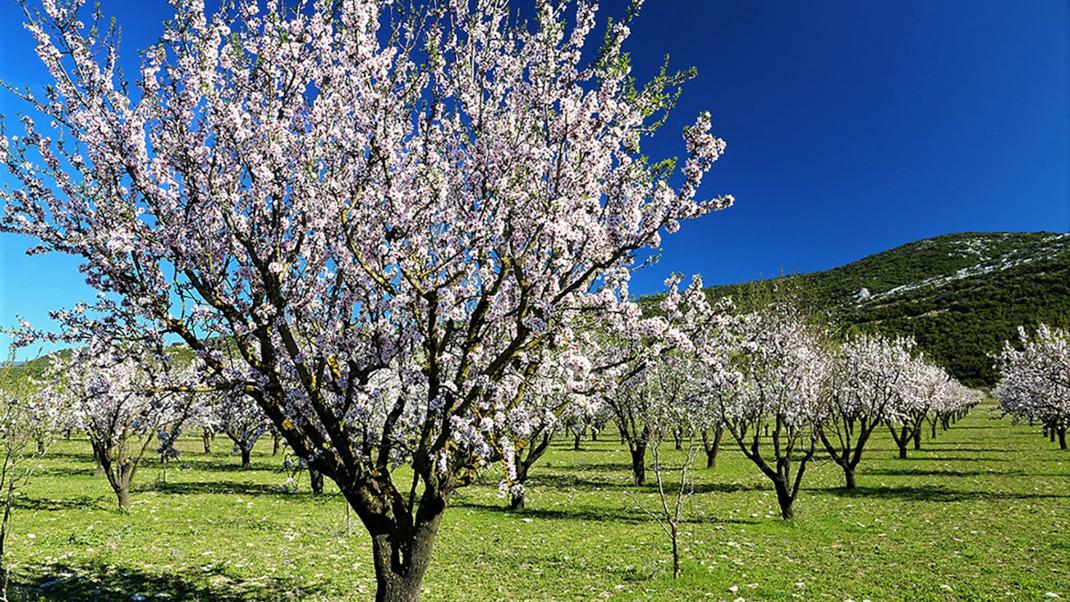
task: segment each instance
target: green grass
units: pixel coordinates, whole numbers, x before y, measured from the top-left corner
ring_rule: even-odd
[[[655,503],[653,489],[628,486],[628,453],[610,436],[575,452],[562,440],[533,471],[526,512],[504,512],[493,474],[454,497],[439,536],[424,591],[425,600],[572,600],[609,599],[688,600],[1044,600],[1048,591],[1070,599],[1070,452],[1061,452],[1031,428],[999,420],[986,405],[902,461],[885,433],[872,442],[861,468],[857,493],[844,494],[838,467],[823,459],[807,474],[793,521],[780,521],[772,488],[736,449],[726,448],[716,470],[699,469],[685,534],[682,577],[671,579],[668,541],[635,505]],[[252,471],[241,471],[220,438],[214,456],[198,453],[199,439],[183,441],[185,469],[169,468],[166,484],[156,484],[159,468],[150,462],[138,474],[131,513],[118,514],[105,479],[95,476],[86,443],[60,440],[39,463],[38,473],[16,508],[9,553],[17,575],[17,599],[128,600],[139,593],[151,600],[365,600],[375,591],[368,542],[355,518],[352,536],[344,534],[345,504],[331,489],[323,496],[277,492],[284,478],[266,443],[258,450]]]

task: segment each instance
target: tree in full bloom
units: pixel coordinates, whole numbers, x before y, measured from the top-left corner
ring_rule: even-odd
[[[248,396],[242,392],[232,391],[219,395],[212,405],[212,413],[215,419],[216,429],[226,434],[233,443],[233,451],[241,455],[241,469],[250,469],[252,451],[260,437],[268,431],[268,421],[260,407]]]
[[[608,367],[600,372],[600,380],[596,388],[606,407],[610,409],[623,442],[628,446],[633,484],[639,486],[646,484],[646,456],[652,433],[652,421],[658,399],[653,396],[657,393],[648,381],[650,368],[660,361],[661,345],[657,342],[660,333],[666,326],[661,318],[649,318],[641,321],[638,328],[621,336],[604,338],[599,345],[603,352],[599,357],[599,363]]]
[[[746,317],[743,323],[743,336],[739,347],[738,368],[742,376],[734,393],[720,397],[725,424],[745,456],[755,464],[774,485],[782,517],[787,520],[793,516],[793,508],[806,468],[813,458],[822,423],[828,415],[823,391],[830,364],[825,341],[794,303],[779,301]]]
[[[1041,324],[1033,333],[1029,333],[1023,328],[1019,328],[1019,346],[1007,342],[996,361],[1001,377],[993,393],[999,401],[1002,411],[1017,420],[1024,420],[1030,423],[1040,423],[1053,442],[1057,437],[1060,449],[1067,449],[1067,430],[1070,426],[1070,332]]]
[[[736,401],[735,397],[741,392],[744,376],[738,364],[742,349],[741,345],[747,332],[746,325],[753,317],[739,315],[730,298],[723,298],[717,305],[710,307],[706,315],[692,314],[690,319],[698,321],[693,330],[696,361],[694,365],[697,392],[695,402],[690,405],[691,414],[688,425],[699,432],[702,450],[706,458],[706,468],[711,469],[715,467],[727,424],[725,412],[727,405]]]
[[[922,432],[927,416],[945,404],[961,398],[960,392],[964,389],[946,370],[929,362],[920,354],[915,357],[902,376],[896,401],[895,410],[886,422],[898,450],[899,458],[903,459],[907,458],[907,451],[912,441],[915,449],[921,449]]]
[[[593,374],[591,388],[611,411],[623,441],[628,446],[631,461],[633,485],[645,485],[646,454],[653,435],[653,419],[659,418],[664,396],[677,393],[667,391],[670,382],[663,379],[652,380],[654,373],[673,357],[695,352],[692,337],[701,322],[709,313],[709,307],[702,289],[702,279],[696,276],[684,291],[679,291],[680,277],[674,276],[665,281],[669,291],[660,302],[657,314],[642,317],[638,307],[630,307],[630,313],[621,312],[608,316],[595,334],[587,339]],[[683,385],[682,377],[677,383]]]
[[[911,378],[910,371],[919,366],[914,357],[914,342],[909,339],[897,338],[893,339],[865,334],[849,338],[830,358],[829,380],[826,389],[829,415],[819,430],[820,438],[830,457],[844,472],[845,488],[853,490],[856,486],[855,473],[866,444],[875,429],[880,425],[897,419],[901,389]]]
[[[27,25],[54,80],[43,92],[22,95],[62,136],[54,137],[26,117],[21,136],[0,136],[0,153],[18,185],[3,195],[2,229],[38,238],[41,250],[79,254],[88,283],[165,334],[179,338],[197,355],[216,386],[240,389],[256,401],[297,456],[335,481],[371,536],[378,600],[416,600],[442,515],[451,497],[505,448],[528,381],[506,377],[533,371],[579,315],[630,315],[627,284],[637,250],[659,246],[662,234],[732,202],[731,196],[702,201],[696,196],[704,175],[725,149],[705,113],[683,132],[687,153],[681,162],[650,160],[641,145],[662,123],[688,73],[663,72],[636,86],[623,45],[630,32],[627,20],[610,25],[600,51],[584,53],[597,15],[594,3],[540,0],[531,23],[514,20],[508,2],[440,1],[417,13],[376,0],[284,3],[236,0],[208,15],[202,1],[179,2],[160,43],[146,50],[139,77],[131,84],[119,74],[115,30],[82,21],[81,0],[43,0]],[[230,371],[211,343],[222,338],[232,344],[246,369]],[[394,470],[407,465],[403,482],[395,481]]]
[[[192,395],[178,392],[191,389],[188,373],[180,373],[172,364],[172,359],[158,346],[132,344],[120,346],[114,342],[91,338],[85,346],[72,351],[69,356],[54,356],[47,375],[50,384],[43,393],[51,397],[53,404],[71,406],[78,413],[80,425],[86,432],[96,458],[116,496],[119,510],[128,511],[130,503],[130,487],[143,458],[154,442],[159,442],[158,453],[165,458],[176,456],[173,446],[184,424],[195,412]]]
[[[950,429],[952,424],[967,414],[969,410],[984,400],[981,392],[965,386],[956,379],[951,378],[947,386],[940,390],[940,394],[935,398],[927,417],[931,428],[930,433],[930,438],[936,438],[938,424],[945,431]]]
[[[556,351],[539,366],[539,372],[530,375],[525,394],[529,396],[521,411],[513,413],[510,418],[515,424],[511,429],[514,434],[504,452],[513,456],[503,458],[505,475],[501,483],[501,495],[510,497],[510,510],[522,510],[526,503],[527,482],[531,469],[547,450],[555,434],[563,432],[570,423],[586,419],[597,411],[597,396],[590,394],[588,382],[591,364],[577,343]]]

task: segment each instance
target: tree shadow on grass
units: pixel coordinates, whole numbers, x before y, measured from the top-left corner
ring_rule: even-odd
[[[530,485],[534,487],[544,487],[556,489],[579,489],[593,492],[599,490],[630,491],[638,493],[654,492],[658,489],[651,473],[647,475],[647,483],[639,487],[630,482],[630,472],[628,478],[623,475],[618,479],[594,479],[586,478],[569,473],[539,473],[531,476]],[[702,482],[693,484],[694,493],[731,493],[770,489],[765,484],[741,483],[714,483]],[[666,486],[671,488],[675,486],[672,482],[666,482]]]
[[[55,467],[35,468],[32,473],[35,476],[67,478],[74,477],[91,477],[96,475],[96,470],[94,465],[88,463],[80,467]]]
[[[998,447],[966,447],[961,444],[964,442],[942,441],[929,441],[923,444],[923,449],[918,451],[937,451],[942,452],[949,451],[969,453],[1008,453],[1015,452],[1020,450]],[[973,442],[977,444],[983,442]]]
[[[222,480],[220,481],[179,482],[157,482],[145,484],[137,490],[142,491],[155,491],[161,493],[179,495],[232,494],[247,495],[298,495],[283,492],[280,486],[258,483]]]
[[[1006,463],[1013,460],[1005,458],[991,458],[934,456],[924,455],[924,452],[933,450],[918,450],[906,458],[894,458],[894,462],[963,462],[986,463]],[[941,452],[952,450],[938,450]]]
[[[1055,475],[1033,474],[1020,470],[966,470],[940,469],[882,468],[880,469],[864,469],[861,474],[888,476],[907,476],[964,477],[986,476],[999,477],[1044,476],[1053,476]]]
[[[1070,495],[1064,495],[1044,493],[1022,493],[983,491],[957,490],[939,486],[927,485],[918,486],[862,486],[852,490],[837,488],[814,489],[814,493],[835,495],[840,497],[873,498],[896,498],[906,500],[941,502],[952,502],[978,500],[1022,500],[1045,499],[1070,499]]]
[[[302,600],[322,591],[322,586],[301,584],[274,578],[260,578],[250,582],[233,581],[219,569],[199,572],[200,579],[196,581],[174,574],[149,572],[97,563],[76,566],[60,564],[38,567],[33,575],[19,574],[14,576],[9,593],[12,602],[37,600],[48,601],[129,601],[133,599],[229,602],[241,602],[253,600]]]
[[[18,510],[39,511],[80,510],[97,509],[104,497],[79,496],[74,498],[64,499],[30,498],[24,497],[17,498],[13,507]]]
[[[527,518],[547,520],[569,520],[595,522],[609,522],[631,524],[647,523],[651,521],[650,516],[638,508],[607,508],[573,507],[558,509],[527,507],[521,510],[511,510],[504,505],[496,505],[464,500],[456,503],[456,507],[465,508],[514,516],[520,518]],[[683,523],[723,524],[758,524],[758,520],[750,520],[714,517],[684,519]]]
[[[579,462],[571,463],[564,464],[571,470],[579,472],[613,472],[630,473],[631,469],[631,465],[626,462],[613,462],[593,463]],[[551,464],[547,462],[547,466],[556,466],[560,463]]]
[[[198,458],[181,456],[170,465],[183,470],[194,470],[206,472],[241,472],[246,473],[272,471],[282,467],[282,458],[279,459],[277,466],[265,466],[259,461],[264,458],[254,456],[252,467],[242,469],[240,457],[236,455],[232,457],[222,456],[214,456],[207,458],[202,455]]]

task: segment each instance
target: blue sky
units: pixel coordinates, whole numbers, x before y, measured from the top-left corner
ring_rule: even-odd
[[[708,284],[833,267],[906,242],[951,231],[1070,231],[1070,17],[1066,0],[900,0],[895,2],[707,0],[647,0],[629,43],[638,77],[652,75],[667,52],[676,68],[697,67],[699,76],[687,86],[675,115],[647,149],[654,157],[681,153],[680,131],[700,110],[711,110],[715,132],[728,141],[728,152],[709,174],[702,191],[706,195],[733,193],[737,206],[685,226],[679,234],[666,238],[660,263],[637,274],[632,289],[638,293],[653,292],[669,272],[701,273]],[[54,256],[23,256],[26,240],[0,235],[0,324],[11,325],[17,313],[43,326],[49,309],[66,306],[91,294],[78,274],[76,260]],[[124,34],[124,55],[133,67],[137,50],[155,41],[170,10],[164,0],[143,0],[136,3],[103,0],[103,13],[116,16]],[[46,83],[28,33],[11,17],[0,22],[0,79],[18,86]],[[10,121],[23,107],[10,94],[0,91],[0,111]],[[600,17],[623,14],[624,0],[606,0]],[[15,0],[3,0],[6,15],[18,14]]]

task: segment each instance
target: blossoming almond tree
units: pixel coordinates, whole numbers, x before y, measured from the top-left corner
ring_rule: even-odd
[[[46,392],[54,398],[54,403],[72,405],[80,415],[80,422],[87,434],[95,455],[116,496],[119,510],[127,511],[130,504],[130,487],[142,459],[152,443],[161,440],[165,443],[174,440],[183,423],[191,414],[192,396],[173,392],[189,386],[176,380],[168,357],[163,354],[155,355],[143,349],[122,349],[98,340],[91,340],[86,346],[72,352],[69,358],[55,357],[49,371],[51,384]]]
[[[938,423],[945,431],[950,429],[951,425],[983,400],[983,395],[978,391],[967,387],[952,377],[946,386],[939,390],[939,394],[934,400],[927,418],[931,427],[930,438],[936,438]]]
[[[912,377],[907,373],[920,365],[914,359],[914,344],[912,340],[899,338],[892,339],[871,335],[861,335],[847,340],[831,359],[827,391],[829,417],[822,424],[819,432],[822,443],[832,459],[844,472],[845,488],[853,490],[856,486],[855,473],[866,444],[875,429],[887,421],[896,419],[902,387]]]
[[[786,520],[793,516],[793,507],[806,469],[814,454],[822,422],[828,415],[823,393],[829,362],[823,339],[807,322],[798,308],[792,303],[778,302],[747,318],[738,361],[742,375],[737,393],[720,397],[726,426],[744,454],[773,482],[782,516]]]
[[[512,458],[503,458],[505,474],[501,484],[501,495],[510,497],[510,510],[522,510],[526,503],[526,486],[531,469],[548,449],[554,435],[563,431],[566,425],[575,420],[584,420],[598,410],[598,397],[590,393],[588,381],[591,366],[579,345],[570,345],[557,351],[540,365],[538,372],[532,376],[525,393],[528,397],[523,406],[511,414],[511,420],[514,424],[510,429],[515,435],[510,439]]]
[[[268,425],[267,419],[260,407],[249,397],[243,392],[232,392],[224,393],[218,397],[212,407],[218,430],[224,432],[233,443],[233,450],[241,454],[241,469],[247,469],[251,467],[251,453],[260,437],[267,431]]]
[[[622,45],[629,34],[628,21],[612,24],[593,62],[582,60],[597,9],[592,3],[539,1],[532,23],[515,22],[507,1],[444,0],[417,14],[376,0],[285,2],[227,1],[211,16],[197,0],[179,3],[160,43],[148,49],[136,84],[121,77],[113,29],[82,23],[81,0],[42,0],[42,12],[31,11],[28,26],[54,82],[41,93],[23,95],[62,135],[54,138],[27,118],[20,137],[0,137],[0,152],[20,187],[3,195],[2,229],[37,237],[42,249],[81,255],[88,282],[187,345],[220,377],[228,370],[209,344],[221,337],[233,344],[246,366],[230,384],[254,398],[296,454],[336,482],[371,536],[378,600],[415,600],[449,496],[503,449],[511,413],[524,401],[525,380],[504,377],[531,371],[577,315],[622,313],[634,251],[659,245],[661,233],[732,202],[730,197],[695,200],[703,176],[724,149],[705,114],[683,132],[687,149],[678,185],[670,185],[675,163],[647,160],[641,142],[659,126],[688,73],[663,72],[636,88]],[[397,385],[389,392],[375,382],[382,371]],[[394,468],[409,465],[405,483],[395,482]]]
[[[701,319],[709,314],[701,278],[696,276],[684,291],[679,291],[680,277],[674,276],[666,281],[668,292],[660,302],[658,315],[642,317],[635,305],[626,312],[615,312],[606,316],[596,335],[587,339],[592,365],[592,389],[611,411],[623,441],[628,446],[631,459],[633,485],[644,485],[646,481],[645,460],[648,447],[654,434],[653,419],[658,418],[664,392],[663,382],[650,379],[671,353],[690,353],[694,351],[692,338]]]
[[[993,392],[1000,402],[1001,409],[1016,419],[1041,423],[1053,441],[1057,438],[1060,449],[1067,449],[1066,431],[1070,426],[1070,331],[1052,328],[1042,324],[1031,334],[1026,332],[1024,328],[1019,329],[1019,347],[1006,343],[996,362],[1002,377]]]
[[[915,357],[904,373],[898,391],[895,410],[886,422],[897,448],[900,460],[907,458],[908,447],[912,441],[915,449],[921,449],[921,437],[926,418],[947,397],[956,393],[957,383],[944,369],[928,362],[921,354]]]

